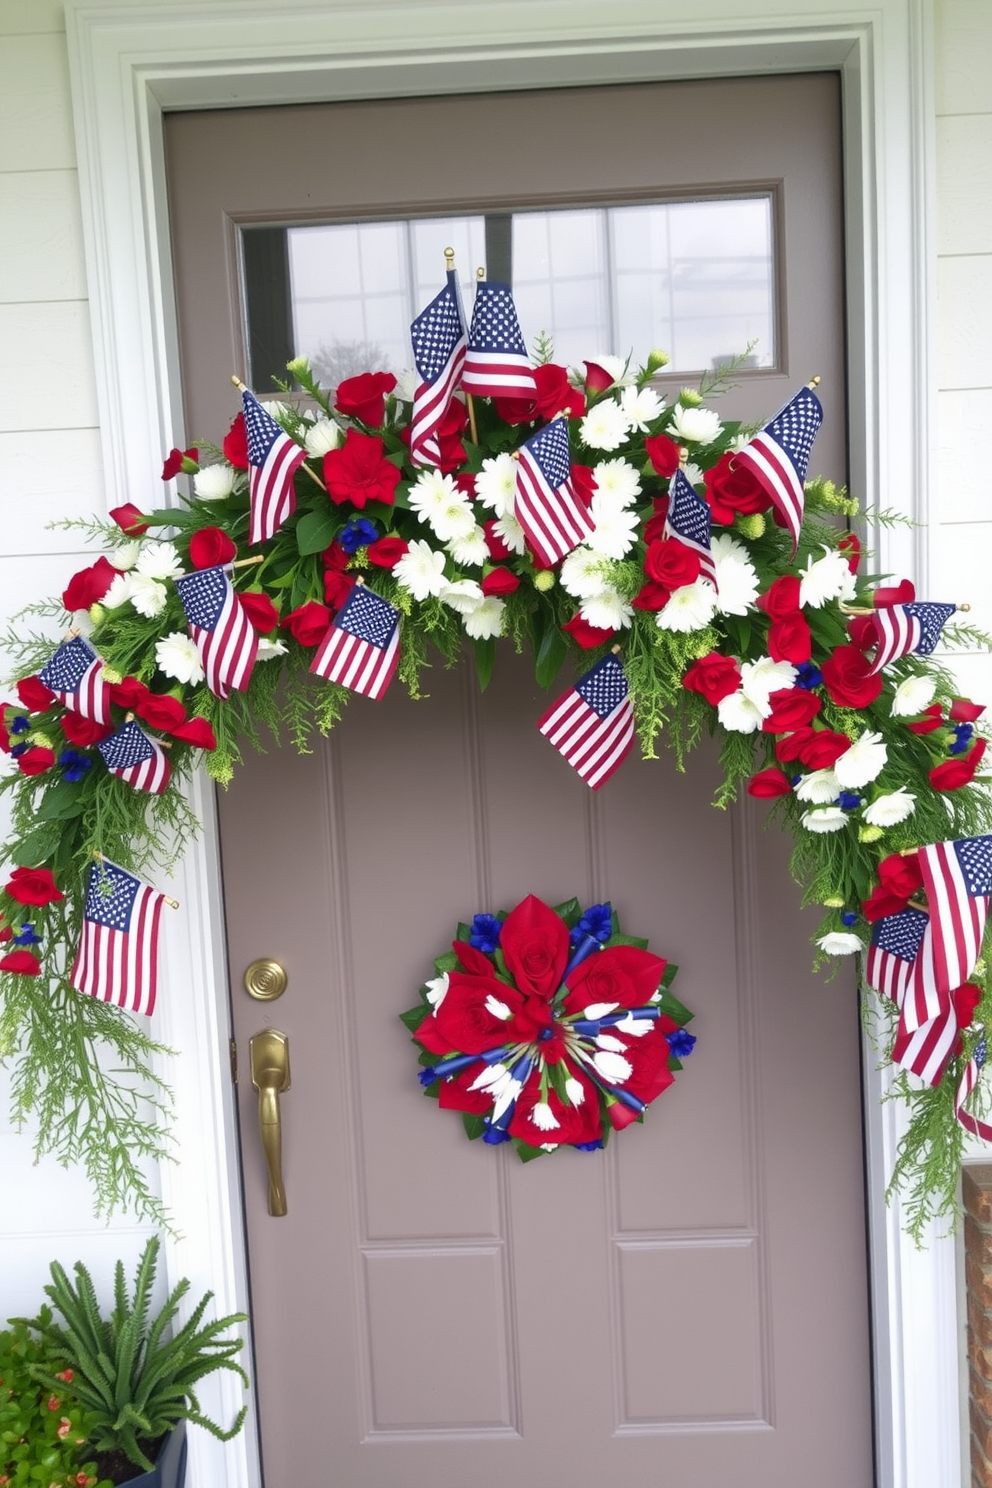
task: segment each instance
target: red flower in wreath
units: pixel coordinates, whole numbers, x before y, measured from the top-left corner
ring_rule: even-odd
[[[365,435],[352,428],[347,431],[344,445],[325,454],[323,464],[323,477],[330,499],[338,505],[349,503],[360,510],[370,500],[392,505],[396,487],[401,477],[400,468],[385,458],[383,441],[376,436]]]

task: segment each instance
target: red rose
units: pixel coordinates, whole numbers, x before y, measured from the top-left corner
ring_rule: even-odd
[[[196,532],[191,539],[189,551],[190,560],[196,570],[205,569],[225,564],[235,557],[237,550],[236,544],[222,529],[215,527],[207,527]]]
[[[966,755],[950,759],[930,770],[929,778],[935,790],[948,791],[959,789],[971,783],[987,747],[985,739],[977,739]]]
[[[34,746],[18,757],[16,762],[20,770],[25,776],[34,777],[42,774],[51,769],[55,762],[55,754],[51,748]]]
[[[567,981],[569,992],[565,1002],[566,1013],[577,1013],[594,1004],[613,1003],[625,1008],[646,1006],[658,988],[667,965],[664,959],[639,948],[627,946],[614,946],[588,955],[569,975]]]
[[[483,594],[487,596],[499,596],[513,593],[519,588],[520,580],[512,571],[504,567],[496,567],[483,577],[481,584]]]
[[[490,967],[489,977],[473,976],[457,971],[449,973],[448,988],[443,1001],[433,1014],[435,1043],[426,1045],[434,1052],[445,1052],[439,1045],[446,1042],[450,1047],[471,1054],[480,1054],[513,1039],[514,1032],[521,1033],[524,1029],[514,1030],[515,1019],[525,1011],[525,998],[519,991],[498,980]],[[493,1000],[501,1002],[514,1016],[508,1021],[490,1011],[488,1005]],[[423,1034],[431,1032],[421,1025],[414,1037],[427,1044]]]
[[[851,740],[844,734],[824,729],[813,731],[811,738],[800,748],[799,757],[803,764],[814,770],[831,768],[836,762],[851,746]]]
[[[452,944],[452,949],[458,959],[461,969],[470,975],[488,977],[492,975],[492,963],[486,955],[468,942],[456,940]]]
[[[847,629],[852,643],[861,650],[866,651],[877,645],[879,639],[874,615],[860,615],[851,617],[847,623]]]
[[[256,631],[262,634],[268,634],[275,629],[279,621],[278,612],[270,598],[264,592],[246,591],[238,595],[241,605]]]
[[[355,582],[353,577],[332,569],[326,569],[324,573],[324,595],[325,603],[333,610],[339,610],[350,594]]]
[[[914,722],[910,722],[906,724],[908,730],[920,735],[929,734],[944,726],[942,704],[936,703],[929,706],[924,712],[921,718]]]
[[[110,684],[109,691],[112,702],[127,710],[136,710],[138,703],[142,701],[149,691],[145,683],[132,676],[127,676],[120,683]]]
[[[19,699],[28,712],[37,713],[47,710],[55,700],[55,695],[40,680],[36,675],[20,680],[15,684]]]
[[[108,514],[124,533],[130,537],[138,537],[148,530],[149,525],[145,520],[145,514],[132,504],[128,503],[111,509]]]
[[[178,699],[167,694],[155,694],[148,692],[135,703],[135,711],[141,719],[154,728],[167,733],[171,733],[187,720],[187,709]]]
[[[247,437],[243,412],[239,412],[233,420],[229,430],[223,441],[223,451],[226,461],[237,469],[245,470],[249,468]]]
[[[797,688],[787,688],[775,691],[770,696],[771,713],[762,721],[762,731],[770,733],[783,733],[808,725],[820,711],[822,706],[821,699],[808,690]]]
[[[531,992],[549,1000],[558,989],[568,960],[569,934],[564,922],[541,899],[529,894],[508,916],[503,924],[500,941],[507,968],[521,992]]]
[[[976,722],[985,713],[985,705],[978,705],[965,698],[954,698],[949,709],[949,719],[953,722]]]
[[[0,971],[21,975],[38,976],[41,968],[39,959],[31,951],[24,949],[18,949],[4,956],[0,961]]]
[[[700,556],[675,538],[652,542],[648,548],[644,565],[647,576],[671,590],[693,583],[700,576]]]
[[[344,380],[338,385],[334,407],[341,413],[368,425],[381,426],[385,415],[385,396],[393,391],[397,385],[395,376],[388,372],[366,372]]]
[[[617,632],[612,629],[605,629],[592,626],[578,613],[562,625],[562,629],[583,649],[592,649],[603,644],[611,639]]]
[[[348,429],[344,445],[324,455],[323,468],[324,480],[330,499],[337,504],[349,503],[361,510],[369,500],[391,505],[394,499],[395,489],[402,476],[399,468],[385,458],[383,442],[378,436],[365,435],[354,429]]]
[[[671,591],[663,585],[649,579],[637,593],[631,601],[633,607],[649,612],[656,612],[662,609],[668,603],[671,596]]]
[[[552,363],[546,363],[533,368],[536,387],[535,407],[537,415],[549,421],[560,412],[566,412],[570,418],[582,417],[586,411],[586,401],[584,393],[570,384],[566,367]]]
[[[758,608],[765,612],[773,620],[781,620],[790,618],[800,612],[800,579],[791,575],[786,575],[775,580],[766,592],[759,597],[756,602]]]
[[[851,573],[856,573],[859,565],[862,549],[860,540],[855,532],[846,532],[837,541],[838,550],[846,555]]]
[[[613,387],[616,380],[612,374],[599,364],[595,362],[585,361],[585,383],[587,392],[592,393],[604,392]]]
[[[6,893],[19,903],[40,907],[49,903],[60,901],[65,897],[56,887],[51,870],[44,867],[32,868],[22,867],[15,867],[5,887]]]
[[[655,1026],[650,1033],[639,1039],[633,1038],[627,1042],[625,1056],[633,1066],[633,1072],[624,1084],[624,1089],[648,1105],[673,1083],[674,1075],[668,1067],[670,1052],[667,1040],[660,1027]]]
[[[768,767],[752,777],[748,784],[748,793],[754,797],[761,799],[770,799],[782,796],[790,793],[792,788],[789,780],[781,770],[775,767]]]
[[[911,581],[904,579],[894,586],[883,586],[876,589],[873,594],[872,599],[876,609],[915,602],[916,597],[915,586]]]
[[[4,926],[0,926],[0,943],[6,943],[12,940],[14,931],[10,927]]]
[[[195,447],[184,451],[174,447],[164,461],[161,477],[164,482],[170,480],[183,471],[185,461],[194,465],[198,465],[198,451]]]
[[[812,655],[812,638],[808,623],[800,612],[789,616],[773,620],[769,628],[768,637],[768,646],[769,654],[775,662],[785,661],[797,666],[809,661]]]
[[[508,1128],[510,1135],[533,1146],[539,1142],[570,1145],[593,1142],[602,1138],[599,1096],[596,1088],[579,1067],[569,1061],[567,1075],[579,1083],[585,1096],[577,1105],[565,1103],[556,1093],[552,1085],[548,1087],[546,1101],[557,1124],[549,1132],[538,1126],[532,1118],[534,1107],[542,1098],[540,1076],[537,1070],[532,1074],[518,1097]],[[486,1109],[492,1105],[491,1097]]]
[[[302,645],[311,646],[318,645],[324,638],[331,623],[331,610],[316,601],[309,601],[293,611],[281,621],[282,628],[288,629],[296,641]]]
[[[469,1087],[475,1082],[483,1067],[481,1061],[468,1067],[449,1079],[441,1079],[438,1084],[438,1104],[441,1109],[451,1109],[474,1114],[484,1114],[492,1109],[493,1097],[489,1091],[482,1089],[471,1090]]]
[[[882,861],[877,869],[879,882],[873,889],[869,899],[861,903],[865,918],[871,922],[903,910],[911,898],[922,888],[923,880],[917,853],[904,856],[895,853]]]
[[[69,612],[87,609],[104,597],[118,573],[105,557],[101,557],[93,565],[78,572],[71,579],[62,596],[63,607]]]
[[[487,546],[492,559],[498,562],[508,559],[513,556],[513,551],[505,542],[503,538],[495,531],[497,519],[493,518],[483,524]]]
[[[207,719],[200,717],[194,717],[172,729],[172,734],[175,739],[185,742],[195,747],[213,751],[216,747],[216,738],[212,727]]]
[[[398,536],[386,536],[369,545],[366,549],[366,554],[371,564],[387,569],[393,569],[399,561],[406,553],[409,547],[408,543]]]
[[[680,446],[666,435],[661,434],[645,439],[645,450],[655,472],[662,478],[671,478],[680,465]]]
[[[814,731],[811,727],[803,726],[789,733],[782,735],[775,740],[774,751],[776,759],[783,763],[797,760],[806,746],[814,735]]]
[[[869,675],[871,664],[857,647],[850,645],[843,645],[835,648],[831,656],[822,664],[823,679],[832,700],[837,706],[861,709],[866,707],[878,698],[882,690],[883,680],[881,675]]]
[[[571,465],[571,484],[576,497],[588,508],[597,489],[597,484],[594,472],[591,467],[580,465]]]
[[[704,481],[713,521],[721,525],[731,525],[738,514],[749,515],[764,511],[772,504],[769,497],[751,470],[745,465],[734,465],[734,452],[726,452],[716,466],[705,472]]]
[[[724,656],[717,652],[712,651],[694,663],[685,674],[682,680],[682,686],[700,694],[714,707],[724,698],[737,691],[741,681],[741,674],[738,662],[733,658]]]

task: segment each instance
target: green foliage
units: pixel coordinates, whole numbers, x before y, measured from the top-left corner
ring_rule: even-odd
[[[99,1479],[89,1443],[95,1417],[81,1405],[70,1372],[58,1370],[41,1342],[21,1320],[0,1332],[0,1484],[14,1488],[110,1488],[108,1479]],[[39,1376],[51,1381],[43,1385]]]
[[[231,1440],[242,1427],[248,1408],[242,1407],[231,1426],[224,1428],[202,1412],[195,1390],[201,1380],[219,1369],[233,1372],[248,1386],[247,1376],[234,1357],[242,1347],[242,1339],[221,1336],[233,1325],[247,1320],[243,1313],[204,1323],[203,1319],[213,1295],[210,1291],[201,1298],[184,1324],[175,1327],[181,1301],[190,1289],[186,1278],[178,1283],[157,1315],[151,1312],[160,1241],[153,1235],[147,1242],[136,1269],[133,1291],[129,1296],[122,1262],[115,1267],[114,1304],[109,1320],[102,1316],[91,1275],[81,1261],[74,1264],[75,1282],[56,1261],[50,1266],[52,1281],[44,1288],[51,1304],[26,1323],[39,1337],[49,1363],[32,1365],[31,1373],[47,1389],[56,1389],[58,1373],[52,1360],[73,1371],[73,1388],[88,1412],[90,1445],[97,1451],[123,1451],[135,1465],[149,1471],[154,1465],[146,1450],[184,1418],[207,1429],[220,1440]]]

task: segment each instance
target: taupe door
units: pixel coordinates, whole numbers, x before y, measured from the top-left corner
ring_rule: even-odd
[[[810,977],[810,927],[787,876],[787,843],[761,828],[761,809],[712,810],[716,756],[704,749],[680,778],[669,761],[629,762],[595,798],[534,729],[545,703],[520,662],[500,657],[491,690],[480,697],[469,672],[431,674],[428,699],[355,700],[327,743],[301,759],[286,749],[250,758],[220,803],[234,1017],[244,1072],[250,1037],[268,1025],[289,1035],[293,1086],[282,1102],[287,1216],[269,1217],[255,1095],[244,1073],[239,1092],[263,1456],[268,1488],[398,1488],[647,1482],[682,1488],[867,1488],[873,1478],[857,1008],[853,985]],[[842,467],[843,425],[837,81],[813,78],[172,118],[168,136],[189,432],[217,429],[234,410],[223,379],[243,362],[235,248],[239,223],[334,219],[552,200],[644,200],[644,195],[770,183],[777,199],[781,286],[777,363],[740,393],[755,415],[814,369],[824,375],[834,443],[819,454],[826,470]],[[398,1021],[459,919],[513,904],[530,891],[548,900],[612,898],[626,925],[681,967],[676,992],[696,1013],[697,1048],[671,1091],[604,1153],[561,1152],[522,1166],[511,1152],[467,1142],[458,1118],[420,1095],[412,1046]],[[240,988],[243,968],[260,956],[284,963],[290,986],[278,1003],[254,1004]]]

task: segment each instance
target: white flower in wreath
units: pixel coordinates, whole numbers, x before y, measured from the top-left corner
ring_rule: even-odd
[[[598,1050],[592,1057],[592,1062],[601,1078],[613,1085],[622,1085],[628,1080],[633,1072],[633,1067],[622,1054],[609,1050]]]
[[[704,474],[700,466],[692,462],[688,462],[682,467],[686,480],[694,487],[698,487],[704,485]]]
[[[554,1115],[549,1104],[543,1100],[535,1103],[530,1114],[530,1119],[541,1131],[550,1131],[560,1128],[560,1123]]]
[[[866,731],[836,761],[834,769],[841,787],[848,790],[856,790],[876,779],[887,762],[887,748],[880,734]]]
[[[822,558],[815,560],[810,555],[805,569],[800,578],[800,607],[819,608],[833,600],[848,601],[854,597],[856,590],[855,576],[851,572],[847,558],[824,545]]]
[[[620,406],[628,420],[631,429],[641,433],[647,433],[649,426],[660,417],[666,406],[664,398],[659,396],[651,387],[638,388],[634,385],[623,388],[620,398]]]
[[[78,610],[71,613],[71,622],[72,628],[85,638],[90,636],[96,628],[88,610]],[[105,604],[105,599],[99,603]]]
[[[484,530],[476,524],[470,531],[453,539],[446,545],[449,553],[456,563],[463,566],[480,567],[486,562],[489,556],[489,551]]]
[[[660,629],[678,633],[690,633],[703,629],[710,624],[716,612],[716,596],[712,586],[704,580],[697,580],[691,584],[684,585],[672,591],[668,603],[657,613],[656,622]]]
[[[722,727],[728,731],[746,734],[758,731],[769,711],[767,707],[762,709],[740,689],[736,692],[728,695],[720,700],[717,705],[718,719]]]
[[[476,495],[478,500],[499,518],[513,513],[517,479],[517,463],[508,452],[492,458],[486,459],[476,477]]]
[[[132,569],[136,563],[141,550],[141,543],[137,540],[130,540],[113,549],[108,556],[112,566],[121,572],[126,572]]]
[[[711,444],[719,437],[723,427],[721,420],[715,411],[704,407],[688,408],[677,402],[674,408],[669,430],[670,435],[687,443]]]
[[[204,671],[200,655],[192,639],[185,632],[174,632],[157,641],[155,648],[155,655],[158,668],[164,675],[174,678],[182,683],[195,685],[203,680]]]
[[[526,551],[526,539],[523,529],[515,516],[508,513],[494,523],[494,532],[514,554],[523,555]]]
[[[462,493],[456,491],[443,508],[434,512],[431,519],[431,526],[438,539],[443,542],[448,542],[469,537],[476,527],[475,517],[469,502]]]
[[[589,625],[602,629],[614,630],[630,627],[633,617],[633,608],[612,588],[607,587],[600,593],[585,600],[580,608],[580,615]]]
[[[417,388],[421,380],[415,368],[406,368],[397,374],[396,386],[394,390],[394,395],[398,401],[409,403],[413,402]]]
[[[601,594],[608,586],[606,575],[607,564],[603,555],[592,551],[589,547],[582,545],[570,551],[561,565],[559,580],[563,589],[575,598],[586,599]]]
[[[410,489],[408,500],[410,508],[416,513],[420,522],[429,524],[435,535],[443,542],[467,535],[476,524],[469,501],[456,485],[453,477],[432,469],[422,473]]]
[[[565,1090],[566,1098],[572,1106],[576,1107],[582,1104],[585,1099],[585,1090],[582,1084],[572,1076],[567,1076],[565,1083]]]
[[[394,577],[401,588],[412,595],[415,600],[422,601],[430,597],[440,595],[447,581],[444,574],[445,554],[431,548],[426,541],[414,539],[410,542],[408,550],[400,559],[393,569]]]
[[[156,618],[166,607],[168,596],[165,584],[147,576],[136,572],[126,576],[129,582],[128,589],[128,597],[134,609],[145,618]]]
[[[463,623],[466,633],[470,638],[482,640],[499,637],[503,632],[506,602],[497,596],[486,596],[472,611],[463,616]]]
[[[145,542],[135,564],[134,573],[141,577],[161,581],[174,579],[182,575],[183,568],[178,551],[172,543],[163,541]]]
[[[823,834],[831,833],[843,830],[849,820],[847,814],[842,808],[835,806],[824,806],[805,812],[801,819],[802,826],[807,830],[814,833]]]
[[[911,675],[900,682],[896,689],[891,708],[891,716],[896,717],[913,717],[924,712],[934,700],[937,684],[933,676]]]
[[[484,596],[479,583],[471,579],[462,579],[451,582],[446,582],[438,597],[447,605],[461,615],[468,615],[480,604]]]
[[[195,495],[201,500],[210,501],[224,499],[232,494],[237,473],[231,465],[225,462],[220,462],[201,467],[193,476],[193,486]]]
[[[113,580],[107,592],[99,602],[102,608],[109,610],[116,609],[129,600],[131,596],[132,580],[130,573],[118,573]]]
[[[763,718],[771,712],[770,697],[772,693],[793,687],[797,673],[796,668],[789,662],[775,662],[769,657],[763,657],[754,663],[746,662],[741,665],[741,686],[745,696],[761,709]]]
[[[799,781],[795,788],[796,798],[802,801],[817,804],[826,804],[835,802],[840,790],[840,783],[834,769],[821,769],[810,772]]]
[[[816,943],[820,949],[829,955],[838,956],[857,953],[865,948],[861,938],[851,932],[828,932],[817,939]]]
[[[729,535],[721,534],[711,541],[711,551],[716,572],[716,609],[719,614],[742,616],[753,606],[760,588],[755,568],[744,545]]]
[[[614,498],[598,491],[592,498],[590,512],[594,525],[593,533],[586,539],[588,546],[595,552],[611,559],[622,559],[636,543],[639,524],[638,513],[629,510]]]
[[[257,661],[263,661],[270,660],[285,654],[287,650],[285,643],[279,640],[273,641],[264,636],[258,636]]]
[[[327,418],[319,418],[305,433],[305,448],[310,456],[318,458],[340,447],[344,439],[343,431],[334,420]]]
[[[641,482],[638,470],[628,461],[619,457],[614,459],[598,462],[593,470],[597,495],[609,496],[617,503],[626,507],[633,503],[641,493]]]
[[[606,398],[592,407],[582,420],[580,426],[580,439],[590,449],[609,451],[619,448],[626,440],[630,432],[630,424],[619,404],[611,398]]]
[[[863,819],[868,825],[884,828],[899,824],[915,812],[916,796],[903,786],[894,791],[880,796],[862,811]]]
[[[449,988],[449,974],[446,972],[430,980],[425,985],[425,993],[430,1006],[436,1011],[442,1004]]]

